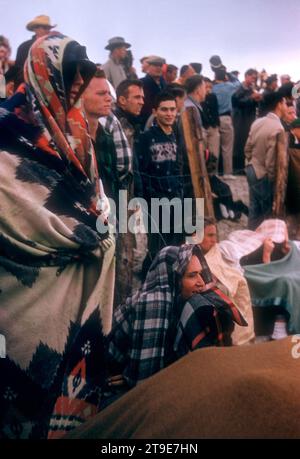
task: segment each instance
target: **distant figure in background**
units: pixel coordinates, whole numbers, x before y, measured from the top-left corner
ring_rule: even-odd
[[[190,63],[189,66],[191,66],[194,70],[196,74],[201,74],[202,68],[202,64],[200,63]]]
[[[49,16],[44,15],[40,15],[36,17],[26,25],[26,29],[35,33],[30,40],[24,42],[18,47],[17,52],[15,64],[18,67],[23,71],[24,64],[28,56],[28,52],[32,45],[37,39],[46,35],[50,32],[52,28],[56,27],[56,25],[51,25]]]
[[[116,89],[121,82],[127,78],[123,62],[127,54],[127,49],[131,47],[131,45],[125,41],[123,37],[114,37],[109,39],[108,43],[105,49],[110,51],[109,59],[102,67],[105,73],[107,78],[114,88]]]
[[[196,73],[192,66],[188,65],[183,65],[180,70],[180,77],[175,81],[176,83],[181,85],[184,86],[187,80],[187,79],[196,74]]]
[[[251,126],[256,117],[256,111],[258,104],[262,97],[262,95],[255,90],[258,73],[255,69],[250,69],[245,72],[245,79],[242,84],[232,96],[233,117],[234,135],[234,145],[233,164],[234,174],[244,174],[244,149]]]
[[[131,50],[127,50],[125,58],[123,60],[123,64],[127,78],[130,79],[137,79],[138,77],[136,71],[137,70],[133,67],[133,63],[134,59]]]
[[[216,95],[218,102],[218,106],[220,125],[219,129],[220,135],[220,144],[223,161],[224,178],[232,178],[233,166],[233,155],[234,133],[232,121],[232,96],[240,85],[240,82],[233,75],[226,73],[224,68],[215,69],[215,79],[212,90],[212,93]]]
[[[141,66],[141,70],[143,73],[147,73],[148,65],[148,60],[149,56],[145,56],[140,59]]]
[[[166,71],[164,77],[167,84],[170,84],[176,81],[178,71],[178,67],[172,64],[167,64],[166,67]]]
[[[157,56],[149,56],[147,59],[147,73],[145,77],[141,78],[142,83],[144,92],[144,105],[142,109],[141,115],[142,123],[142,128],[146,124],[147,120],[152,113],[152,109],[154,108],[154,101],[156,96],[166,87],[166,83],[162,75],[162,70],[163,66],[166,62],[164,58]]]
[[[287,74],[283,74],[285,75],[281,75],[280,78],[281,86],[282,86],[287,83],[290,83],[291,81],[291,76]]]
[[[218,100],[216,95],[212,93],[212,81],[208,78],[204,78],[206,89],[206,97],[203,103],[201,103],[203,110],[202,114],[203,122],[204,132],[206,139],[206,146],[210,154],[211,154],[215,157],[216,161],[215,160],[216,170],[211,172],[217,173],[217,170],[220,146],[220,134],[219,129],[220,123],[218,105]]]
[[[239,79],[240,72],[236,70],[229,72],[237,79]]]
[[[224,66],[221,59],[218,55],[213,55],[209,60],[211,68],[212,71],[214,72],[219,69],[222,68],[224,68]]]
[[[259,116],[262,117],[267,115],[267,110],[265,105],[264,98],[268,95],[274,92],[278,89],[278,79],[277,74],[271,74],[265,81],[265,88],[262,94],[262,99],[259,105]]]

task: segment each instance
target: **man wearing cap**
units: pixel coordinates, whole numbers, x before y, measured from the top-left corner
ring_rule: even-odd
[[[125,70],[122,61],[126,57],[127,49],[131,47],[131,45],[125,41],[123,37],[114,37],[108,40],[108,45],[104,48],[110,51],[110,55],[108,60],[102,67],[106,75],[106,77],[113,86],[116,89],[121,82],[127,78]]]
[[[34,32],[33,37],[29,40],[24,42],[19,46],[17,50],[17,54],[15,64],[19,69],[23,69],[24,64],[27,58],[30,48],[36,39],[48,34],[52,28],[56,27],[56,25],[51,25],[49,16],[44,15],[40,15],[36,17],[26,25],[26,29]]]
[[[142,109],[141,116],[143,126],[146,124],[147,120],[152,113],[155,97],[166,87],[166,83],[162,75],[163,65],[167,62],[162,57],[152,55],[147,58],[147,64],[148,64],[146,76],[141,79],[143,85],[144,93],[144,105]]]

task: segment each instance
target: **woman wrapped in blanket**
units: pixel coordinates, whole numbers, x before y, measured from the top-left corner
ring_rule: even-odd
[[[227,345],[231,344],[230,336],[233,330],[235,321],[241,326],[247,324],[232,301],[213,285],[211,274],[200,247],[186,244],[180,247],[167,247],[161,250],[153,261],[142,288],[114,312],[112,330],[108,337],[108,351],[111,374],[115,374],[109,380],[110,389],[118,397],[117,391],[122,392],[144,380],[189,352],[205,346]],[[108,392],[108,397],[115,396]]]
[[[98,409],[100,388],[104,374],[101,360],[103,356],[102,331],[107,334],[111,327],[114,280],[114,241],[108,230],[101,233],[95,228],[108,226],[104,216],[96,205],[102,198],[94,152],[81,109],[80,97],[95,72],[96,66],[88,60],[84,46],[57,32],[53,32],[34,43],[24,68],[25,82],[8,102],[8,108],[0,107],[0,332],[6,341],[7,359],[0,359],[0,438],[40,438],[60,436],[96,413]]]

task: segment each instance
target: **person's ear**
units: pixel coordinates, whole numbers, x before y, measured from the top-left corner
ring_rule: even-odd
[[[125,97],[121,95],[120,97],[119,95],[118,102],[120,105],[125,105],[126,103],[126,99]]]

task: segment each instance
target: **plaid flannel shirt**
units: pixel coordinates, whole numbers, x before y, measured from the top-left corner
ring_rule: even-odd
[[[99,121],[104,128],[112,135],[115,146],[117,158],[116,159],[117,167],[117,171],[119,179],[121,189],[127,189],[132,179],[132,152],[125,134],[119,121],[115,115],[112,112],[109,116],[100,118]]]

